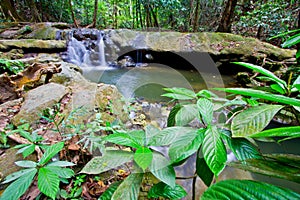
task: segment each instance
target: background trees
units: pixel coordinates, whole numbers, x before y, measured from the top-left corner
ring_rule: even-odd
[[[250,36],[255,36],[263,40],[280,32],[290,30],[297,27],[299,11],[299,0],[259,0],[255,1],[249,0],[166,0],[96,0],[92,1],[84,0],[59,0],[55,1],[39,0],[0,0],[0,22],[41,22],[45,21],[73,23],[75,27],[79,26],[81,27],[112,28],[129,28],[147,30],[152,29],[171,30],[188,32],[207,31],[233,32]]]

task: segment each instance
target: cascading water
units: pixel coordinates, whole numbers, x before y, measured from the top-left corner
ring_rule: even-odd
[[[82,31],[80,36],[75,37],[74,32],[79,30],[74,30],[74,31],[70,33],[69,39],[68,43],[67,58],[68,61],[77,65],[83,68],[87,67],[106,66],[107,66],[106,60],[105,57],[105,46],[104,42],[103,35],[100,30],[95,30],[87,32]],[[80,37],[84,37],[87,35],[90,37],[82,38]]]
[[[99,38],[99,46],[98,44],[99,50],[99,61],[101,66],[107,66],[107,64],[105,58],[105,51],[104,49],[105,47],[102,34],[101,33],[100,31]]]

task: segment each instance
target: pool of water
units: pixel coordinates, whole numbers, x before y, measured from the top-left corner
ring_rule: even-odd
[[[164,65],[151,65],[142,67],[126,68],[118,69],[110,67],[95,67],[83,68],[84,76],[91,81],[99,83],[100,82],[116,85],[120,92],[127,98],[131,98],[135,97],[142,98],[149,101],[164,101],[170,99],[162,98],[161,96],[164,92],[161,88],[170,87],[182,87],[190,89],[196,92],[202,89],[217,87],[224,87],[235,83],[237,81],[231,76],[229,76],[204,72],[200,72],[196,70],[184,70],[174,69]]]

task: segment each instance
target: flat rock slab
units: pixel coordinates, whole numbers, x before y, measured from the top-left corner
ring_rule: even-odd
[[[50,83],[38,87],[34,89],[29,91],[24,97],[24,101],[20,111],[12,120],[15,125],[20,124],[20,120],[23,120],[28,122],[32,122],[37,120],[40,118],[39,114],[41,114],[43,110],[47,108],[47,107],[51,107],[56,103],[58,103],[68,92],[69,94],[69,89],[66,87],[62,85],[54,83]]]
[[[32,49],[51,50],[57,49],[66,50],[67,47],[66,42],[65,40],[51,40],[31,39],[17,39],[19,40],[14,39],[12,40],[0,40],[0,50],[4,51],[8,51],[12,49]]]

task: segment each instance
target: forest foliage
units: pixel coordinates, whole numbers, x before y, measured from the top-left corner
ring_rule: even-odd
[[[262,0],[255,1],[247,0],[190,0],[186,1],[180,0],[96,0],[92,1],[82,0],[59,0],[55,1],[35,0],[2,0],[0,4],[0,22],[10,22],[14,21],[21,22],[49,22],[59,22],[74,23],[75,26],[86,27],[95,27],[100,29],[109,28],[123,28],[149,30],[172,30],[185,32],[210,31],[232,32],[249,36],[257,36],[258,38],[265,39],[281,32],[296,29],[299,25],[299,0],[272,0],[268,1]]]

